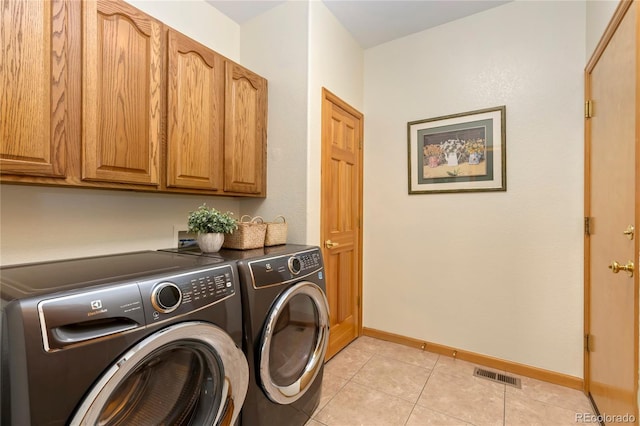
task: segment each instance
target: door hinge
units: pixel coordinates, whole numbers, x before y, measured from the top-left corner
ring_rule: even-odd
[[[360,306],[361,301],[360,300],[360,296],[357,296],[357,307],[360,308],[361,304]]]
[[[593,335],[588,334],[584,334],[584,347],[585,351],[589,352],[593,352],[594,350],[594,340]]]
[[[586,101],[585,102],[585,106],[584,110],[585,118],[592,118],[593,116],[593,102],[592,100],[588,100]]]
[[[585,217],[584,220],[584,232],[587,236],[591,235],[592,231],[592,222],[590,217]]]
[[[363,145],[363,141],[361,138],[359,141],[359,149],[362,149]]]

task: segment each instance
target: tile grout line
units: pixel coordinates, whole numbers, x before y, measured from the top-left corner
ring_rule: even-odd
[[[407,362],[402,359],[387,355],[378,353],[374,353],[373,356],[378,356],[382,358],[389,359],[408,365],[414,367],[425,368],[429,368],[422,365],[415,364],[413,363]],[[435,361],[432,368],[435,367],[435,365],[440,356],[436,354],[437,356],[436,363]]]
[[[416,406],[416,404],[414,404],[407,418],[403,424],[405,426],[406,426],[414,411]]]
[[[370,357],[350,378],[346,379],[345,385],[340,388],[320,411],[324,410],[329,404],[346,385],[350,383],[357,384],[355,385],[366,387],[366,385],[353,380],[362,369],[378,355],[382,358],[394,360],[415,368],[421,368],[426,370],[430,370],[426,381],[418,395],[418,401],[435,368],[435,365],[440,357],[439,354],[432,368],[428,368],[407,363],[397,359],[380,355],[374,352],[370,352],[366,350],[355,348],[359,351],[371,355]],[[388,396],[410,403],[412,402],[409,401],[396,395],[389,394],[383,390],[376,389],[374,390]],[[406,425],[417,404],[417,401],[412,404],[413,406],[411,411],[404,424]]]
[[[506,384],[505,386],[503,396],[503,426],[506,426],[506,410],[507,400],[506,402],[507,397],[507,393]]]
[[[323,411],[338,394],[345,387],[349,384],[358,372],[372,359],[374,355],[372,354],[370,358],[349,378],[347,379],[346,380],[345,384],[337,391],[334,394],[327,402],[322,409],[318,411],[318,414]],[[315,416],[312,416],[311,419],[315,420]],[[368,353],[367,351],[363,351],[359,350],[364,353]],[[357,382],[353,382],[355,383],[359,385]]]
[[[582,406],[577,397],[578,390],[575,395],[571,394],[564,395],[559,399],[564,402],[560,402],[556,399],[550,401],[540,397],[545,395],[539,395],[535,392],[532,394],[526,393],[521,389],[513,389],[502,383],[503,391],[503,426],[507,426],[506,415],[506,410],[509,405],[507,398],[519,400],[528,401],[561,410],[578,412],[578,405]],[[367,347],[366,349],[360,348],[353,348],[367,356],[366,361],[356,369],[350,377],[344,379],[344,385],[339,387],[337,391],[332,395],[323,408],[323,410],[334,400],[338,393],[342,392],[348,384],[353,384],[359,387],[367,387],[367,385],[359,383],[357,377],[360,372],[378,355],[380,360],[386,360],[396,362],[400,365],[410,366],[416,368],[426,369],[427,367],[414,363],[406,362],[404,358],[399,358],[390,353],[385,346],[384,351],[378,352]],[[414,413],[418,413],[416,409],[418,405],[422,408],[462,421],[465,421],[458,418],[431,408],[427,405],[418,403],[428,384],[434,379],[433,374],[436,370],[442,370],[437,366],[448,367],[444,356],[438,354],[424,383],[416,401],[410,408],[409,414],[403,424],[405,426],[408,424]],[[411,403],[411,401],[388,393],[384,390],[374,389],[380,393],[407,402]],[[589,412],[593,410],[591,402],[582,392],[582,397],[586,398]],[[453,371],[449,371],[445,368],[441,373],[455,376],[459,376]],[[571,400],[574,404],[564,404]],[[324,426],[328,426],[325,423],[317,422]],[[408,355],[409,358],[413,359],[413,355]],[[497,369],[505,374],[508,372]],[[518,374],[513,376],[520,377]],[[573,408],[567,408],[571,405]],[[579,408],[584,411],[585,408]],[[472,426],[472,422],[468,423]],[[563,388],[567,387],[559,386]]]
[[[436,360],[436,361],[433,365],[425,383],[422,388],[415,403],[414,403],[412,408],[407,419],[404,424],[406,426],[414,411],[421,396],[435,369],[435,366],[440,356],[439,354]]]
[[[471,426],[477,426],[476,424],[466,420],[453,416],[449,414],[433,408],[428,407],[424,405],[420,406],[430,410],[444,415],[448,417],[453,418]],[[503,388],[503,426],[505,426],[505,397],[507,389],[505,384],[500,384]],[[442,372],[441,370],[441,374],[455,377],[459,377],[458,375],[452,372]],[[436,366],[441,359],[447,359],[443,358],[441,354],[433,368],[432,373],[436,371]],[[478,365],[471,363],[475,366]],[[431,378],[431,374],[429,378]]]
[[[347,379],[343,385],[339,387],[339,388],[333,395],[324,405],[321,409],[317,410],[311,415],[310,419],[322,424],[326,426],[326,424],[321,422],[317,420],[315,415],[318,414],[323,411],[338,394],[350,381],[352,379]]]
[[[434,363],[434,367],[429,368],[420,366],[414,364],[406,363],[396,359],[376,354],[373,354],[371,358],[348,380],[354,383],[363,386],[367,386],[367,383],[361,383],[356,380],[354,380],[360,371],[371,361],[376,357],[391,360],[395,362],[399,362],[414,369],[428,370],[429,372],[427,378],[418,395],[418,399],[421,394],[429,379],[434,370],[435,365]],[[391,394],[383,390],[375,389],[387,395],[406,401],[411,403],[411,401],[396,395]]]
[[[383,390],[372,388],[370,388],[371,390],[399,400],[410,404],[417,405],[416,403],[412,403],[412,402],[404,398],[389,393]],[[349,381],[358,386],[363,387],[369,389],[369,386],[365,384],[350,380]],[[419,395],[418,398],[419,400]]]
[[[424,405],[419,405],[416,400],[416,402],[412,410],[412,414],[416,406],[419,406],[427,409],[434,412],[441,414],[450,418],[453,418],[461,421],[472,426],[474,426],[472,424],[464,420],[458,418],[449,414],[443,412],[432,407],[428,407]],[[432,375],[435,371],[435,366],[440,358],[441,356],[442,355],[438,355],[438,360],[437,358],[436,363],[432,369],[432,370],[428,377],[418,398],[418,402],[420,399],[420,397],[424,391]]]

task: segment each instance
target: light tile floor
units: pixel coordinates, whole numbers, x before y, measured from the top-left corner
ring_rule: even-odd
[[[522,389],[497,383],[472,376],[475,364],[368,337],[360,337],[326,364],[320,405],[306,426],[376,426],[405,425],[409,426],[444,425],[558,426],[580,424],[577,414],[594,413],[588,398],[579,391],[521,376]]]

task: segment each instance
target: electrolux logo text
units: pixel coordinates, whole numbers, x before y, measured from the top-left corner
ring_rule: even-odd
[[[89,317],[97,315],[108,312],[108,310],[107,309],[103,309],[102,301],[100,300],[95,300],[90,302],[90,306],[92,310],[92,311],[88,312],[87,315]]]

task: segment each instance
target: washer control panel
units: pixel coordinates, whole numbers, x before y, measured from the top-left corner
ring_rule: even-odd
[[[180,306],[182,299],[182,293],[180,287],[171,282],[164,282],[159,284],[153,289],[151,297],[151,303],[156,310],[163,313],[168,313],[172,312]]]
[[[314,251],[312,252],[308,252],[297,255],[300,260],[302,271],[314,270],[321,267],[321,257],[319,251]]]
[[[295,256],[293,256],[288,259],[288,266],[289,270],[293,275],[297,275],[301,272],[302,266],[301,262],[299,258]]]
[[[192,312],[214,304],[236,293],[237,273],[235,266],[227,265],[196,270],[144,281],[113,285],[40,301],[37,306],[41,327],[44,349],[48,352],[59,350],[94,339],[117,334]]]
[[[145,306],[145,315],[148,324],[168,319],[174,316],[183,314],[209,306],[236,293],[236,272],[230,265],[227,265],[166,277],[161,280],[150,280],[139,284]]]
[[[296,278],[300,278],[323,268],[322,258],[319,249],[312,250],[298,253],[291,255],[286,255],[264,259],[249,262],[250,269],[254,287],[257,288],[280,284]]]

